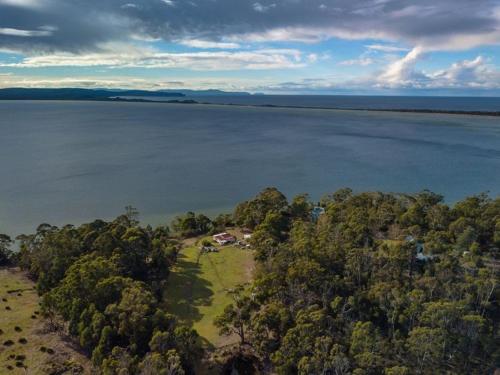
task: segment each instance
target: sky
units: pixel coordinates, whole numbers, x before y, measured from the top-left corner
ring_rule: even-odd
[[[62,87],[158,89],[216,89],[277,94],[381,94],[500,96],[500,0],[182,0],[0,0],[0,87]]]

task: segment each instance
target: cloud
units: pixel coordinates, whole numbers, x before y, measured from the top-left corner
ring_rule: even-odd
[[[482,88],[486,89],[491,88],[500,88],[500,70],[496,69],[493,65],[489,64],[487,60],[483,56],[479,56],[472,60],[464,60],[454,63],[447,69],[435,72],[429,75],[433,86],[439,87],[456,88],[456,87],[461,88],[465,87],[472,88]]]
[[[237,49],[241,47],[240,45],[236,43],[224,42],[217,42],[202,40],[198,40],[194,39],[192,40],[184,40],[180,41],[180,44],[190,47],[194,48],[205,49]]]
[[[172,0],[160,0],[160,1],[169,6],[175,6],[175,2]]]
[[[56,28],[48,26],[44,26],[39,28],[39,30],[26,30],[11,28],[0,28],[0,35],[20,37],[47,37],[52,35]]]
[[[405,6],[390,13],[391,16],[396,18],[407,17],[426,17],[434,15],[440,9],[435,5],[423,5],[425,6],[417,5],[408,5],[410,6]]]
[[[4,5],[9,6],[25,8],[38,8],[43,5],[44,1],[42,0],[0,0],[0,6]]]
[[[399,52],[408,51],[408,48],[394,46],[390,45],[373,44],[364,46],[370,50],[384,52]]]
[[[69,53],[65,52],[39,55],[31,57],[25,57],[21,62],[0,64],[2,67],[21,68],[61,67],[97,67],[120,68],[181,68],[194,70],[221,71],[246,69],[253,70],[299,68],[305,66],[306,62],[311,60],[311,56],[303,58],[301,51],[290,49],[262,49],[246,51],[228,51],[176,53],[162,52],[152,48],[146,48],[129,45],[112,45],[101,46],[100,52],[86,53]]]
[[[469,88],[474,89],[496,89],[500,88],[500,70],[491,64],[484,57],[479,56],[472,60],[463,60],[454,63],[446,69],[430,72],[421,71],[416,68],[417,62],[424,56],[425,52],[421,47],[416,47],[401,59],[390,64],[384,72],[373,79],[373,86],[381,88],[402,88],[425,89],[450,89],[454,88],[463,89]]]
[[[377,73],[366,77],[349,79],[343,76],[313,77],[287,81],[280,81],[271,76],[260,76],[252,79],[239,76],[233,77],[210,78],[194,75],[179,81],[173,72],[169,78],[168,74],[161,79],[156,77],[146,78],[132,78],[128,76],[113,75],[114,70],[110,69],[105,78],[89,76],[74,77],[34,76],[17,75],[12,73],[0,74],[0,87],[76,87],[99,88],[106,87],[113,88],[162,89],[170,88],[201,89],[216,88],[228,90],[257,92],[280,93],[324,94],[354,92],[365,94],[385,92],[402,93],[409,93],[415,90],[426,90],[426,92],[438,92],[470,94],[471,90],[478,94],[487,93],[494,95],[500,95],[500,70],[496,68],[485,57],[479,56],[473,59],[458,61],[446,68],[432,72],[415,71],[405,76],[404,85],[399,85],[394,82],[390,84],[381,80]]]
[[[425,77],[420,73],[415,71],[414,67],[423,54],[424,50],[420,45],[414,48],[406,55],[402,58],[390,64],[387,69],[378,79],[382,83],[390,87],[397,86],[405,86],[413,83]]]
[[[379,0],[275,0],[271,2],[248,0],[219,0],[215,1],[199,0],[182,1],[168,0],[142,0],[138,3],[119,0],[0,0],[0,25],[5,28],[24,30],[36,30],[37,25],[55,25],[59,30],[45,39],[27,38],[22,42],[9,35],[0,35],[0,48],[16,48],[27,53],[31,51],[73,51],[95,49],[103,42],[127,42],[133,34],[173,42],[180,40],[201,40],[215,42],[228,42],[248,41],[261,42],[278,41],[314,43],[329,38],[358,39],[374,39],[423,46],[427,49],[465,49],[484,44],[498,44],[500,40],[500,8],[497,0],[420,0],[417,6],[408,0],[383,1]]]
[[[11,74],[7,75],[0,75],[0,88],[9,87],[42,87],[58,88],[71,87],[94,88],[101,88],[148,89],[152,90],[169,89],[220,89],[238,91],[250,91],[258,85],[262,83],[261,79],[255,80],[239,78],[209,78],[196,76],[184,79],[181,81],[173,79],[175,75],[163,79],[153,78],[133,78],[126,76],[107,74],[105,78],[91,75],[78,77],[64,75],[59,77],[34,75],[25,76]]]
[[[356,65],[365,66],[370,65],[374,63],[374,61],[372,58],[366,57],[361,57],[357,59],[354,59],[346,60],[339,62],[339,65],[350,66]]]
[[[134,3],[126,3],[121,6],[122,9],[132,8],[132,9],[134,8],[138,8],[138,5]]]
[[[276,4],[274,3],[268,5],[264,5],[258,2],[255,2],[253,5],[253,9],[257,12],[264,13],[268,11],[273,8],[276,8]]]
[[[445,87],[492,87],[498,83],[498,72],[486,58],[465,60],[438,71],[426,72],[417,68],[422,57],[435,51],[465,50],[479,46],[500,44],[500,5],[497,0],[368,0],[76,0],[0,0],[0,50],[21,55],[3,63],[4,69],[71,66],[76,67],[133,68],[180,68],[198,71],[235,70],[296,69],[324,60],[321,48],[304,48],[302,53],[300,44],[321,43],[329,39],[362,40],[367,50],[357,58],[341,61],[340,66],[371,66],[369,70],[378,69],[377,76],[344,78],[314,84],[326,89],[339,85],[365,85],[369,87],[407,88]],[[295,86],[312,86],[313,82],[300,80]]]

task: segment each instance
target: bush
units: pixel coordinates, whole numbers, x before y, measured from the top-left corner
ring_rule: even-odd
[[[202,241],[202,246],[213,246],[213,243],[210,241],[205,239],[205,240]]]
[[[24,345],[25,343],[26,345],[28,341],[27,339],[23,337],[24,338],[21,338],[17,341],[20,343]]]
[[[14,345],[14,342],[12,340],[8,340],[4,342],[3,345],[8,347]]]

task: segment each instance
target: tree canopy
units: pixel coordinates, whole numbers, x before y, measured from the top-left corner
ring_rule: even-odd
[[[233,215],[221,215],[212,221],[206,215],[190,213],[177,217],[171,225],[176,236],[199,236],[234,224],[253,231],[250,241],[257,264],[252,285],[229,291],[233,301],[214,322],[221,335],[237,337],[240,356],[245,347],[263,371],[280,374],[387,374],[488,374],[500,367],[500,309],[499,304],[500,198],[493,199],[485,194],[469,197],[452,205],[446,204],[442,196],[426,191],[413,195],[370,192],[356,194],[345,188],[321,198],[319,215],[311,215],[315,205],[305,193],[290,200],[275,188],[267,188],[252,199],[237,205]],[[66,225],[60,228],[42,223],[34,234],[18,236],[20,251],[12,256],[10,236],[0,235],[0,265],[15,261],[36,281],[44,315],[51,321],[61,321],[103,374],[191,374],[203,354],[199,334],[162,309],[169,297],[164,292],[180,247],[167,226],[141,227],[136,209],[127,206],[127,213],[110,222],[99,220],[79,226]]]

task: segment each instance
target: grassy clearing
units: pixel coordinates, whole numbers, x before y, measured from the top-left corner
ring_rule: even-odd
[[[167,302],[167,310],[178,317],[182,322],[192,325],[204,340],[205,344],[210,347],[218,347],[233,342],[236,338],[219,337],[217,328],[213,324],[213,319],[222,312],[226,305],[231,304],[231,298],[227,295],[227,291],[240,284],[248,283],[251,279],[254,264],[252,251],[229,246],[219,247],[219,253],[205,253],[199,257],[199,246],[195,244],[185,247],[180,253],[178,261],[169,278],[169,285],[165,293],[165,298]]]
[[[39,313],[39,299],[32,282],[24,276],[23,272],[13,269],[0,269],[0,374],[47,374],[49,364],[53,363],[52,367],[77,363],[83,366],[84,373],[89,373],[89,367],[88,360],[74,349],[71,343],[55,333],[49,333],[45,332],[42,318]]]

